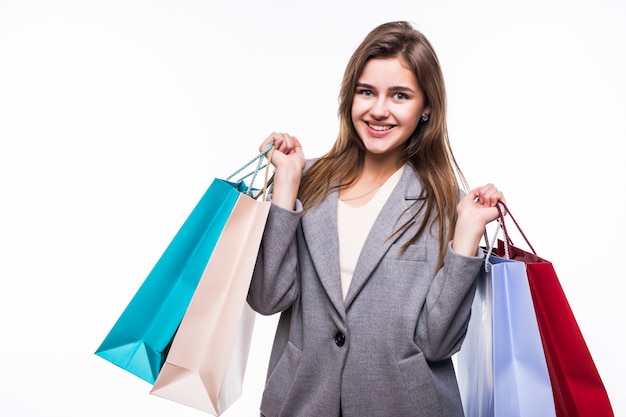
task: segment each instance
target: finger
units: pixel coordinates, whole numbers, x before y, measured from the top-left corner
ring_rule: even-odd
[[[492,190],[488,190],[483,196],[482,198],[483,204],[485,207],[492,207],[496,206],[501,196],[501,193],[496,190],[496,191]]]
[[[298,139],[294,136],[289,136],[289,142],[290,146],[289,153],[294,153],[301,152],[301,145]]]
[[[259,151],[261,151],[265,150],[267,146],[271,143],[274,143],[276,147],[276,138],[275,133],[271,133],[262,143],[259,148]]]
[[[281,133],[281,136],[283,140],[279,148],[283,153],[288,154],[292,150],[292,146],[293,142],[290,135],[289,135],[285,133]]]
[[[263,142],[260,147],[261,152],[271,143],[273,143],[276,150],[280,150],[285,149],[285,144],[286,136],[282,133],[272,132]]]
[[[261,151],[265,149],[270,143],[274,143],[274,149],[286,155],[297,152],[301,145],[297,138],[286,133],[277,132],[273,132],[265,139],[260,147]]]
[[[503,194],[492,184],[488,184],[486,185],[475,189],[471,192],[475,202],[485,207],[493,207],[503,198]]]

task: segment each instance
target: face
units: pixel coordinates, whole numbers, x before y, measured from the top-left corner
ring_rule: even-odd
[[[369,153],[379,155],[387,154],[401,157],[404,144],[417,127],[422,114],[428,114],[431,110],[425,106],[425,98],[415,76],[401,58],[392,58],[388,59],[372,59],[366,65],[357,83],[351,111],[352,121],[358,134]]]

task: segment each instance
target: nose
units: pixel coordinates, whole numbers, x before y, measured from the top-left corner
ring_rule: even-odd
[[[389,109],[387,101],[384,96],[380,96],[374,100],[370,109],[370,113],[372,117],[378,120],[383,119],[389,116]]]

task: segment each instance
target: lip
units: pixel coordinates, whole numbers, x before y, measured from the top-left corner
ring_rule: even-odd
[[[391,132],[393,131],[396,126],[396,125],[385,123],[386,124],[374,123],[366,121],[363,123],[365,124],[369,134],[372,136],[377,137],[383,137],[387,135]],[[379,130],[378,130],[373,127],[388,127],[387,129]]]

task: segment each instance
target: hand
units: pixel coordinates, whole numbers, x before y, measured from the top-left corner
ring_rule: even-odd
[[[457,207],[458,216],[454,236],[453,247],[456,252],[468,256],[475,255],[486,225],[500,216],[496,206],[499,201],[505,202],[503,193],[496,188],[493,184],[489,184],[474,189],[461,199]]]
[[[498,211],[496,206],[499,201],[505,202],[503,193],[496,188],[492,183],[487,185],[473,189],[461,200],[457,206],[457,210],[459,217],[466,215],[476,220],[481,230],[484,229],[485,225],[499,217]]]
[[[272,190],[272,200],[275,204],[293,211],[300,183],[301,176],[306,162],[301,145],[297,138],[286,133],[276,133],[274,132],[267,137],[260,146],[261,151],[266,148],[269,143],[274,143],[274,151],[272,152],[271,161],[275,168],[274,182]]]
[[[289,170],[293,173],[301,173],[305,165],[305,160],[300,143],[297,138],[286,133],[276,133],[274,132],[265,139],[259,149],[261,151],[265,149],[269,143],[274,143],[274,151],[272,157],[272,163],[275,167],[277,171]]]

